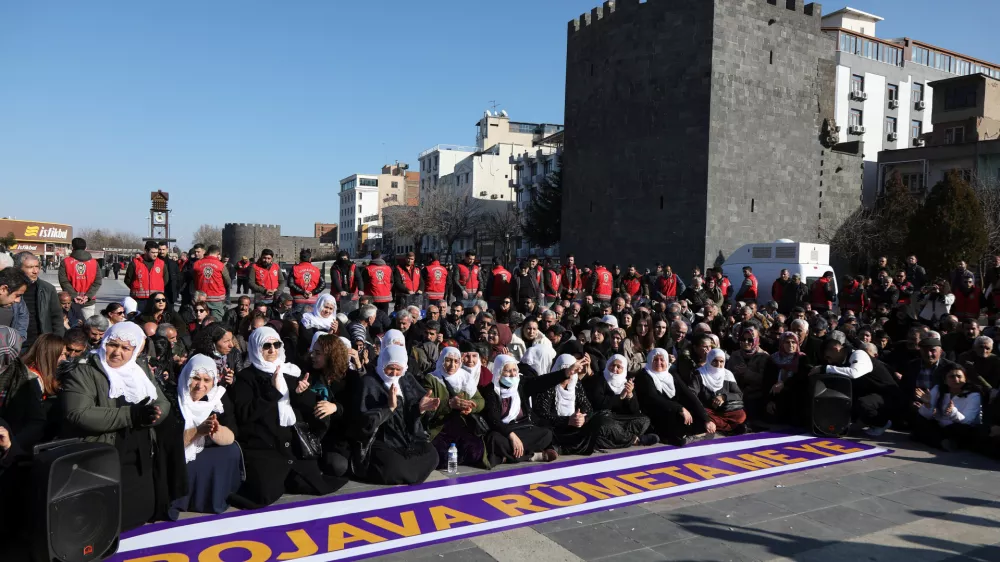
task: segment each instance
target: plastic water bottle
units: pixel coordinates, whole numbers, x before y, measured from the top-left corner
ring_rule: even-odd
[[[448,450],[447,472],[450,474],[458,474],[458,451],[456,445],[452,442]]]

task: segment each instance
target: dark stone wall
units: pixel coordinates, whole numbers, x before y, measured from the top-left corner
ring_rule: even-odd
[[[268,248],[279,254],[280,225],[249,224],[243,223],[226,223],[223,228],[223,253],[231,257],[234,261],[238,261],[242,256],[246,256],[253,260],[259,257],[260,253],[263,249]]]

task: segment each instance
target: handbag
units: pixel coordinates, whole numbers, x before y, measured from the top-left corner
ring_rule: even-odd
[[[727,413],[744,409],[744,404],[743,400],[734,400],[725,402],[721,407],[722,413]]]
[[[321,439],[319,438],[311,431],[307,422],[298,422],[293,425],[297,438],[299,453],[298,458],[302,460],[314,460],[320,458],[323,452]]]
[[[471,413],[466,417],[470,420],[469,428],[476,437],[483,437],[489,433],[491,429],[484,417],[475,413]]]

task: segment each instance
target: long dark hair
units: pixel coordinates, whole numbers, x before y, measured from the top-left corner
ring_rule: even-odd
[[[220,323],[212,323],[197,330],[193,339],[191,356],[198,354],[202,354],[213,358],[217,352],[215,344],[231,331]]]
[[[939,414],[943,414],[945,405],[944,398],[945,394],[951,392],[947,383],[947,376],[954,371],[958,371],[962,372],[965,378],[965,382],[959,394],[951,397],[964,397],[976,392],[980,392],[979,387],[970,381],[967,370],[960,365],[956,364],[948,369],[945,375],[945,381],[938,384],[938,398],[934,408]]]
[[[655,339],[653,333],[653,323],[652,316],[644,310],[640,310],[637,314],[633,316],[633,322],[630,328],[629,338],[633,340],[633,343],[639,346],[644,354],[655,348]],[[638,327],[643,320],[647,323],[647,330],[645,335],[638,335]]]
[[[141,313],[142,316],[150,316],[155,315],[156,311],[155,306],[155,299],[159,296],[166,298],[165,293],[160,291],[156,291],[149,296]],[[167,305],[163,312],[165,319],[170,312],[170,306],[168,301]]]

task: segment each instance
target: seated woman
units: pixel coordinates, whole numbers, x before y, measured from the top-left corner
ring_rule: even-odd
[[[965,369],[958,365],[952,365],[946,372],[944,382],[936,385],[928,393],[920,389],[916,391],[919,417],[915,419],[911,437],[928,445],[950,451],[975,445],[978,426],[981,420],[982,396],[977,386],[968,382]]]
[[[121,303],[113,302],[108,304],[104,310],[100,311],[100,315],[105,316],[111,325],[125,321],[126,321],[126,311],[124,306]]]
[[[299,391],[301,371],[294,365],[286,361],[282,342],[277,332],[267,325],[253,330],[248,341],[250,366],[237,374],[229,393],[236,421],[236,434],[244,453],[246,478],[238,492],[229,499],[232,504],[243,509],[269,505],[286,493],[321,495],[332,493],[345,484],[345,480],[323,475],[317,458],[308,458],[298,436],[298,431],[305,431],[322,438],[328,427],[328,421],[319,419],[315,414],[317,399],[315,393]]]
[[[235,426],[234,409],[225,388],[220,385],[220,374],[214,359],[206,355],[198,354],[190,358],[178,378],[178,408],[184,421],[183,441],[188,483],[188,495],[172,502],[171,519],[176,519],[176,510],[205,513],[223,513],[228,507],[227,497],[238,490],[241,484],[242,454],[235,442]]]
[[[208,319],[211,318],[211,312],[205,303],[195,303],[192,308],[192,318],[187,324],[189,334],[196,334],[205,324]]]
[[[171,324],[177,330],[178,338],[190,342],[189,335],[188,323],[183,320],[181,316],[170,307],[168,305],[166,297],[163,292],[155,292],[148,298],[144,309],[137,318],[136,323],[140,325],[151,322],[157,324]]]
[[[760,334],[755,326],[748,326],[743,328],[738,338],[739,349],[732,354],[727,363],[727,368],[732,372],[737,383],[745,395],[744,402],[748,407],[752,404],[760,404],[769,389],[764,388],[763,376],[769,361],[769,353],[760,347]],[[749,416],[754,414],[748,411]]]
[[[349,472],[350,447],[348,433],[352,413],[357,411],[356,397],[363,371],[360,371],[357,352],[349,347],[349,341],[331,334],[315,332],[309,355],[311,385],[310,390],[318,396],[315,410],[316,416],[321,419],[329,419],[330,427],[323,438],[323,456],[321,467],[325,473],[344,477]]]
[[[41,334],[21,360],[27,368],[30,375],[35,378],[41,390],[42,408],[46,421],[44,432],[40,437],[40,442],[50,441],[56,438],[61,420],[61,411],[57,406],[61,385],[59,368],[61,363],[66,360],[66,345],[62,337],[51,334]]]
[[[246,368],[245,358],[237,346],[236,337],[223,323],[214,323],[198,331],[194,338],[191,356],[201,354],[212,358],[220,375],[220,385],[225,386],[231,385],[236,373]]]
[[[656,348],[647,355],[645,368],[638,373],[634,382],[642,410],[651,420],[653,430],[662,442],[681,447],[704,434],[714,434],[715,428],[698,399],[690,389],[677,378],[669,368],[669,355],[663,348]]]
[[[455,444],[458,451],[458,464],[490,468],[486,457],[483,436],[486,432],[478,430],[480,419],[476,419],[484,407],[484,401],[478,390],[479,377],[461,368],[462,354],[457,348],[447,347],[441,351],[437,361],[436,369],[422,378],[424,388],[431,392],[431,396],[440,399],[439,407],[427,423],[427,428],[439,458],[438,469],[447,468],[447,456],[450,445]]]
[[[312,341],[315,332],[337,333],[337,301],[332,295],[325,293],[318,297],[311,310],[306,312],[302,316],[298,341],[300,345],[299,355],[304,358],[308,355],[308,347]]]
[[[550,462],[558,458],[554,443],[554,435],[550,428],[535,423],[530,405],[531,399],[560,383],[570,379],[582,369],[582,363],[578,362],[568,369],[542,375],[522,377],[517,361],[512,356],[500,355],[493,362],[492,385],[482,387],[485,406],[483,414],[491,430],[485,437],[489,465],[495,467],[502,463],[535,462]]]
[[[0,326],[0,419],[8,423],[9,433],[5,441],[5,451],[0,451],[3,460],[13,460],[17,455],[30,454],[34,445],[43,439],[46,426],[46,411],[43,405],[43,385],[32,380],[37,378],[18,356],[24,339],[13,329],[6,326]]]
[[[493,374],[488,368],[483,365],[483,360],[482,353],[479,346],[467,341],[462,341],[459,346],[462,358],[462,366],[463,370],[469,373],[478,380],[478,386],[486,386],[493,380]]]
[[[360,400],[357,427],[362,439],[362,447],[352,455],[352,468],[355,476],[376,484],[421,484],[438,465],[439,458],[422,420],[425,413],[437,410],[440,401],[425,391],[416,378],[407,373],[408,361],[406,348],[398,345],[388,345],[381,348],[375,372],[362,377],[360,384]]]
[[[799,350],[799,337],[793,332],[785,332],[779,338],[779,350],[770,356],[770,361],[764,371],[764,386],[767,390],[767,395],[763,398],[765,414],[774,421],[806,427],[809,422],[809,373],[811,369],[805,354]]]
[[[142,328],[130,321],[111,325],[105,335],[98,353],[77,364],[63,379],[60,400],[63,411],[63,421],[60,432],[62,438],[83,437],[84,441],[107,443],[115,446],[120,457],[122,501],[121,526],[122,531],[137,528],[165,511],[169,502],[164,493],[167,483],[162,480],[166,471],[162,454],[158,454],[166,444],[157,429],[170,413],[170,404],[145,364],[137,361],[147,338]]]
[[[708,417],[715,425],[718,432],[724,435],[737,435],[746,433],[746,413],[743,408],[743,394],[738,385],[732,372],[726,369],[726,354],[720,349],[714,349],[708,353],[706,363],[696,371],[698,376],[694,376],[692,390],[703,404]]]

